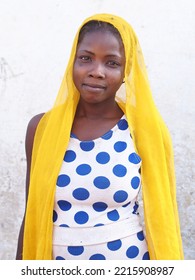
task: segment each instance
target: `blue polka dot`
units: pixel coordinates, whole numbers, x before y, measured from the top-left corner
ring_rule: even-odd
[[[148,251],[143,255],[142,260],[150,260],[149,252]]]
[[[67,227],[65,228],[70,227],[66,224],[60,224],[60,227]]]
[[[60,209],[64,211],[68,211],[72,206],[71,203],[67,202],[69,201],[62,200],[60,200],[56,203],[59,205]]]
[[[120,190],[116,192],[115,193],[113,197],[114,199],[117,203],[122,203],[123,202],[127,199],[128,195],[128,193],[126,191]]]
[[[128,124],[126,120],[124,119],[120,119],[122,120],[119,120],[118,124],[118,128],[121,130],[126,130],[128,128]]]
[[[135,202],[134,206],[133,207],[133,212],[131,213],[135,214],[138,214],[137,209],[138,211],[139,206],[138,202]]]
[[[137,189],[139,187],[140,183],[140,178],[136,176],[132,178],[131,181],[131,185],[133,189]]]
[[[139,253],[139,250],[137,246],[132,246],[127,249],[126,254],[127,257],[132,259],[133,258],[137,257]]]
[[[84,251],[84,247],[82,246],[68,246],[68,252],[72,255],[76,256],[81,255]]]
[[[117,152],[121,152],[125,150],[127,146],[127,143],[123,141],[119,141],[115,143],[114,146],[114,150]]]
[[[98,153],[96,157],[96,161],[101,164],[105,164],[109,162],[110,158],[110,155],[106,152],[102,152]]]
[[[101,254],[96,254],[92,255],[89,259],[90,260],[106,260],[105,256]]]
[[[95,225],[93,226],[95,227],[104,226],[104,224],[103,223],[99,223]]]
[[[144,239],[144,236],[143,231],[141,231],[137,233],[137,238],[141,241],[145,240]]]
[[[122,244],[121,240],[117,240],[109,242],[107,244],[108,249],[112,251],[117,251],[115,250],[121,249],[119,248],[123,245]]]
[[[105,189],[109,187],[110,186],[110,182],[109,179],[103,176],[99,176],[94,179],[94,184],[97,188],[101,189]]]
[[[90,195],[88,190],[84,188],[78,188],[74,190],[73,193],[73,197],[78,200],[82,200],[80,201],[86,200],[89,196]]]
[[[118,177],[124,177],[126,175],[127,171],[126,167],[120,164],[116,165],[115,165],[113,169],[114,176],[115,175]]]
[[[134,164],[137,164],[141,162],[141,159],[138,154],[134,153],[131,153],[129,156],[129,161]]]
[[[94,141],[84,141],[80,143],[80,146],[83,151],[90,151],[94,148],[95,144]]]
[[[78,138],[75,134],[71,132],[70,137],[75,139],[79,139]]]
[[[117,210],[113,210],[107,213],[107,215],[108,219],[112,221],[117,221],[119,218],[120,217],[118,211]]]
[[[57,255],[56,260],[64,260],[66,259],[60,256],[58,256]]]
[[[64,157],[64,161],[66,162],[70,162],[74,161],[76,157],[76,153],[75,152],[71,150],[67,150]]]
[[[87,164],[82,164],[80,165],[76,168],[77,175],[78,174],[83,176],[84,175],[85,175],[89,174],[91,171],[91,166]]]
[[[93,209],[98,212],[101,212],[107,209],[108,205],[106,203],[102,202],[97,202],[93,204]]]
[[[58,215],[56,211],[54,209],[53,211],[53,222],[57,222],[56,221],[58,217]]]
[[[68,175],[62,174],[63,175],[59,175],[57,179],[57,186],[59,187],[63,187],[67,186],[70,182],[70,177]]]
[[[109,131],[102,136],[101,138],[105,140],[109,140],[112,136],[113,135],[113,131],[111,130]]]
[[[80,211],[76,213],[74,217],[75,222],[78,224],[83,224],[87,223],[87,222],[89,219],[89,217],[87,213],[83,211]]]
[[[128,206],[131,202],[129,202],[126,204],[121,206],[123,207],[124,207],[124,208]]]

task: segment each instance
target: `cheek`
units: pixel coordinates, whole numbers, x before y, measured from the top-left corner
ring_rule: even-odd
[[[77,77],[76,79],[77,75],[74,67],[73,70],[73,81],[75,85],[75,81],[77,80]]]
[[[114,86],[121,85],[123,81],[124,77],[123,73],[120,71],[117,72],[116,71],[114,76],[113,74],[111,78],[110,76],[110,84]]]
[[[82,78],[82,75],[83,77],[86,73],[86,67],[82,66],[77,63],[75,63],[73,69],[73,79],[77,79]]]
[[[77,86],[80,76],[81,78],[82,73],[81,68],[80,70],[80,66],[79,68],[76,64],[74,64],[73,71],[73,81],[76,86]]]

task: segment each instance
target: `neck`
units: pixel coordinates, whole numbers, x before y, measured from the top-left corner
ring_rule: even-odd
[[[101,119],[110,118],[121,117],[123,114],[122,110],[121,110],[116,101],[109,105],[105,103],[103,104],[93,104],[83,103],[81,99],[78,104],[76,113],[76,117],[84,117],[90,119]]]

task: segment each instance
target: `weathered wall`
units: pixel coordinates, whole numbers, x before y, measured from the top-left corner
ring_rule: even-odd
[[[73,0],[28,0],[0,0],[0,7],[0,214],[0,259],[14,259],[15,255],[18,233],[24,209],[24,195],[26,166],[24,144],[26,127],[30,118],[37,113],[48,110],[53,102],[59,87],[67,61],[74,34],[81,22],[85,17],[98,12],[105,12],[118,14],[128,20],[134,28],[139,38],[144,53],[155,100],[171,132],[174,146],[177,183],[177,194],[185,256],[186,259],[195,259],[195,194],[194,187],[195,165],[194,125],[195,115],[195,81],[194,77],[195,61],[195,5],[193,0],[141,0],[137,1],[131,0],[85,0],[81,1]]]

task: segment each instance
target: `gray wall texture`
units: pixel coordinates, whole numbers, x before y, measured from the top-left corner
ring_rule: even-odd
[[[195,71],[195,5],[193,0],[137,0],[85,0],[81,1],[73,0],[0,0],[0,6],[0,214],[0,260],[14,259],[16,250],[18,234],[24,211],[26,163],[24,146],[26,129],[28,122],[32,116],[40,112],[47,111],[52,105],[60,85],[71,47],[74,34],[83,19],[92,14],[102,12],[113,13],[123,17],[134,27],[143,50],[153,93],[156,103],[171,132],[174,148],[177,185],[177,195],[185,259],[195,259],[195,193],[194,188],[195,166],[195,138],[195,129],[193,124],[195,119],[195,81],[194,77]]]

